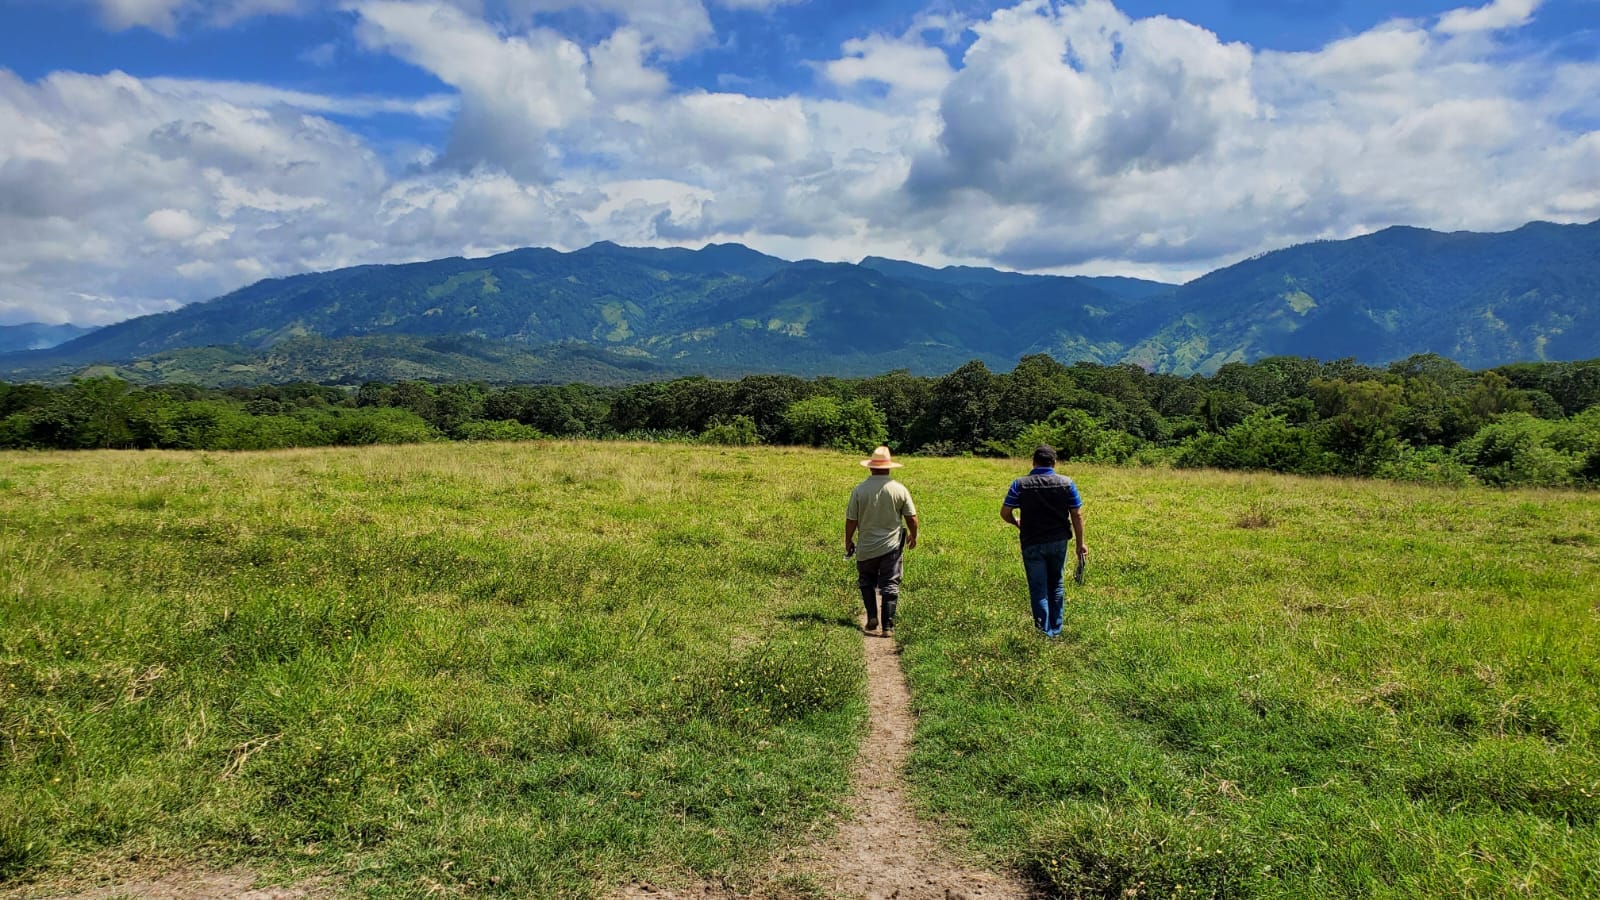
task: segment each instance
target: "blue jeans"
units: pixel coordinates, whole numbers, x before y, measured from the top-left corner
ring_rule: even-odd
[[[1052,637],[1059,635],[1063,624],[1064,590],[1063,576],[1067,553],[1067,540],[1029,545],[1021,547],[1023,564],[1027,579],[1034,623],[1037,629]]]

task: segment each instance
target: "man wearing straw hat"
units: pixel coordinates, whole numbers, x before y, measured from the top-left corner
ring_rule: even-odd
[[[908,488],[892,478],[891,471],[903,465],[893,461],[888,446],[878,446],[870,458],[861,462],[872,474],[853,489],[847,507],[844,538],[846,557],[856,556],[858,583],[866,613],[866,631],[871,632],[881,627],[882,636],[892,636],[902,574],[902,551],[917,546],[918,524],[916,509]]]

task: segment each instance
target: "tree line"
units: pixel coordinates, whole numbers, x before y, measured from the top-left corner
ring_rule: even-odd
[[[81,377],[64,386],[0,383],[0,449],[106,448],[240,450],[452,440],[528,440],[565,437],[689,441],[730,445],[789,444],[862,451],[884,442],[902,454],[1024,456],[1040,443],[1054,444],[1064,460],[1362,476],[1442,483],[1567,486],[1600,486],[1600,361],[1517,364],[1474,372],[1438,355],[1418,355],[1383,367],[1291,357],[1227,364],[1212,376],[1154,374],[1132,365],[1063,364],[1043,354],[1024,357],[1011,372],[996,372],[976,360],[936,378],[899,371],[864,378],[751,375],[733,381],[693,377],[616,388],[581,384],[492,386],[484,383],[371,382],[352,388],[301,383],[220,389],[183,385],[137,387],[113,377]]]

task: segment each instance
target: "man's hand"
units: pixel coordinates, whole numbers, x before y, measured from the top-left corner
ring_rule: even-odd
[[[1086,545],[1080,543],[1077,547],[1077,555],[1080,559],[1084,559],[1089,555],[1089,551]]]
[[[856,547],[853,541],[847,541],[845,545],[845,558],[849,558],[854,555]]]
[[[918,541],[916,534],[909,534],[907,540],[907,549],[916,549]]]

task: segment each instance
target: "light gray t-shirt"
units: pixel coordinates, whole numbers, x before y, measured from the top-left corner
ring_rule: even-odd
[[[847,507],[846,518],[858,522],[856,541],[858,559],[867,560],[886,555],[898,547],[902,517],[912,517],[917,515],[913,500],[908,489],[890,476],[872,475],[862,482],[852,491]]]

